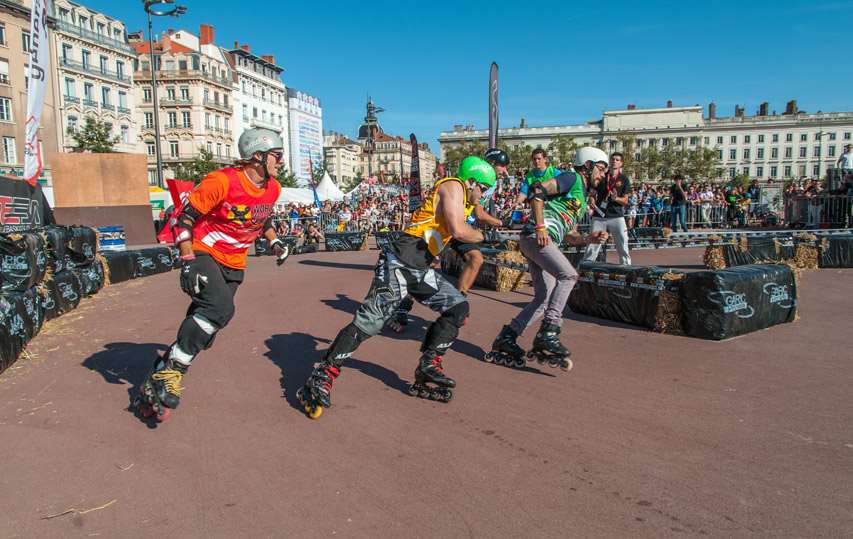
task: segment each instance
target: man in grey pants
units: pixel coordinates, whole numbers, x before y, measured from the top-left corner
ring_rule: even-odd
[[[606,231],[594,232],[587,236],[580,235],[575,229],[577,221],[585,209],[585,182],[601,179],[607,171],[607,156],[602,150],[592,147],[585,147],[578,150],[575,157],[575,170],[545,180],[529,179],[528,196],[532,210],[531,218],[520,236],[520,250],[527,260],[534,287],[534,299],[500,332],[485,360],[518,368],[524,367],[524,351],[515,343],[518,336],[533,322],[544,315],[544,320],[534,340],[530,356],[567,370],[571,368],[570,353],[559,340],[564,308],[579,275],[558,247],[564,239],[572,245],[586,245],[605,242],[608,236]]]
[[[631,265],[628,243],[628,236],[625,218],[625,209],[629,203],[631,184],[629,178],[622,172],[623,156],[620,152],[614,152],[610,158],[610,172],[602,179],[597,182],[593,181],[591,187],[590,204],[594,211],[591,221],[591,231],[607,231],[614,239],[616,250],[619,256],[619,263],[623,265]],[[593,261],[597,259],[601,244],[590,244],[586,250],[584,260]]]

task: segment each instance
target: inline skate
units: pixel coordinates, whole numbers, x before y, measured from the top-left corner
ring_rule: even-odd
[[[415,371],[415,381],[409,387],[408,391],[410,395],[425,399],[435,400],[441,402],[449,402],[453,396],[452,388],[456,385],[455,381],[444,374],[441,364],[442,360],[442,356],[433,351],[428,350],[422,355],[418,366]]]
[[[547,364],[553,368],[559,367],[565,371],[571,370],[573,366],[571,359],[569,359],[571,352],[560,341],[560,327],[552,323],[545,321],[536,335],[534,340],[532,349],[527,353],[528,360],[531,361],[535,359],[539,364]]]
[[[526,367],[525,352],[516,342],[518,335],[509,325],[505,325],[493,343],[491,351],[487,352],[484,357],[484,361],[497,364],[520,369]]]
[[[169,417],[172,410],[178,407],[183,389],[181,382],[188,369],[188,365],[182,364],[168,357],[168,350],[165,355],[156,359],[150,372],[141,386],[132,406],[141,418],[146,419],[153,417],[157,422],[163,422]]]
[[[331,406],[330,392],[334,381],[340,373],[340,369],[331,365],[323,364],[319,364],[314,370],[304,386],[297,391],[296,396],[302,405],[307,416],[312,419],[318,419],[322,414],[324,409]]]

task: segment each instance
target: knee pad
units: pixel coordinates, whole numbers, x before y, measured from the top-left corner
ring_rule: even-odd
[[[371,336],[351,323],[341,330],[328,350],[325,357],[325,362],[338,368],[342,365],[345,360],[350,357],[360,344]]]
[[[452,345],[458,335],[459,328],[463,326],[469,314],[469,306],[467,300],[454,306],[442,313],[440,317],[430,325],[421,347],[421,352],[425,352],[429,350],[433,351],[440,355]]]
[[[470,311],[470,307],[468,301],[464,301],[443,312],[439,320],[445,318],[456,327],[459,328],[463,326],[469,315]]]
[[[213,323],[200,315],[196,314],[186,318],[179,328],[177,342],[173,345],[171,354],[182,363],[188,364],[201,351],[211,347],[218,329]]]

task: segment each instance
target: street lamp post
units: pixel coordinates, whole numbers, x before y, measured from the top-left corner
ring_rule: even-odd
[[[162,164],[163,164],[161,151],[159,119],[159,104],[156,79],[157,57],[154,49],[153,38],[153,30],[152,15],[157,16],[172,16],[176,17],[187,12],[187,7],[180,5],[174,5],[174,0],[143,0],[144,8],[147,14],[148,19],[149,41],[152,86],[153,104],[153,111],[155,135],[155,147],[156,161],[157,183],[159,187],[164,188]]]

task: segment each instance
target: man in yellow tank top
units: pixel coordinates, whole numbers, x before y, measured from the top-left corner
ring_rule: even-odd
[[[421,347],[422,355],[415,373],[415,380],[408,390],[411,395],[446,402],[451,399],[455,381],[444,374],[442,367],[442,355],[450,348],[469,313],[468,301],[446,278],[431,267],[432,263],[452,238],[464,243],[483,242],[483,234],[466,223],[466,218],[482,195],[482,189],[494,186],[495,172],[491,165],[479,157],[469,156],[461,161],[456,177],[445,178],[437,182],[432,192],[412,217],[411,222],[400,236],[383,247],[368,294],[356,313],[353,322],[342,329],[297,395],[309,417],[316,418],[330,405],[330,389],[344,362],[364,340],[378,333],[395,312],[400,302],[408,295],[441,315],[429,327]]]

